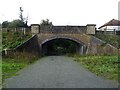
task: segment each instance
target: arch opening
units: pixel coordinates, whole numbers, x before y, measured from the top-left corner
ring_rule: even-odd
[[[56,38],[48,40],[41,44],[41,53],[44,55],[49,55],[47,56],[52,55],[58,55],[73,54],[78,53],[79,54],[83,54],[84,53],[83,49],[84,51],[84,45],[83,44],[71,39],[65,38]]]

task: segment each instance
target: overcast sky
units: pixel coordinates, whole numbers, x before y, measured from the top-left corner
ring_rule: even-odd
[[[28,14],[29,19],[28,23],[31,24],[38,24],[40,23],[42,19],[46,19],[47,18],[51,20],[49,21],[52,21],[54,25],[80,25],[93,24],[97,24],[97,28],[98,27],[102,25],[110,20],[114,18],[114,19],[118,19],[118,3],[120,0],[1,0],[0,3],[1,3],[0,8],[0,23],[6,20],[11,21],[11,20],[19,18],[19,7],[22,6],[24,11],[24,14],[25,18]]]

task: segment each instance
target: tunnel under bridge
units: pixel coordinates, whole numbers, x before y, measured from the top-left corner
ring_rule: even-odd
[[[87,51],[85,51],[86,49],[86,45],[85,47],[84,43],[80,42],[79,41],[72,38],[64,37],[54,37],[47,39],[43,41],[40,45],[41,50],[40,48],[41,54],[46,55],[58,55],[71,54],[75,54],[75,53],[79,54],[83,54]]]

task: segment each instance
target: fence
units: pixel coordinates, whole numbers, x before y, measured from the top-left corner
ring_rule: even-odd
[[[96,30],[96,34],[106,34],[111,35],[109,34],[114,35],[120,35],[120,31],[116,31],[113,29],[107,29],[106,31]],[[107,31],[110,30],[112,31]]]
[[[24,34],[29,33],[31,33],[31,29],[29,28],[2,28],[2,32],[20,32]]]

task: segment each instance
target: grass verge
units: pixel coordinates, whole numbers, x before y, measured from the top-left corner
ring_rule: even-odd
[[[21,54],[18,55],[20,56],[10,57],[6,57],[2,59],[2,81],[4,82],[5,79],[10,77],[18,75],[15,73],[17,72],[25,67],[29,65],[39,59],[38,58],[38,57],[31,55],[23,53]],[[23,56],[27,55],[26,56],[26,57]]]
[[[119,68],[118,67],[119,61],[118,60],[118,56],[82,56],[74,55],[73,57],[75,61],[79,62],[81,64],[86,68],[92,72],[99,76],[101,76],[107,79],[112,80],[118,81],[119,77],[118,79],[118,73],[120,73],[120,70],[118,70]]]

